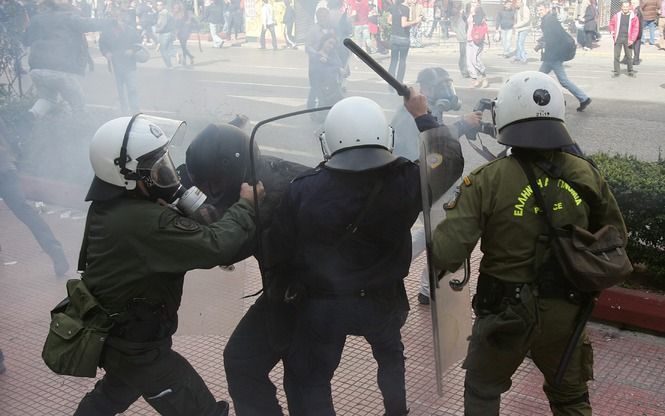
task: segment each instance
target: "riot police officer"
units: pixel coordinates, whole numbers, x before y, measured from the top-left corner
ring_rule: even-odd
[[[298,309],[298,321],[289,353],[285,360],[286,383],[291,386],[287,394],[296,395],[303,415],[334,415],[330,382],[339,363],[347,334],[363,336],[369,343],[378,365],[378,384],[383,396],[387,416],[408,414],[404,376],[405,366],[400,330],[405,322],[409,307],[403,282],[408,273],[411,257],[411,228],[421,208],[418,164],[392,153],[393,135],[381,108],[374,102],[364,97],[350,97],[338,102],[327,115],[321,140],[325,161],[312,171],[297,178],[291,183],[276,213],[267,239],[272,259],[267,268],[282,267],[290,271],[291,284],[287,293],[296,298],[301,298]],[[432,127],[439,125],[432,116],[426,114],[418,125]]]
[[[114,323],[99,365],[107,372],[79,404],[76,415],[113,415],[124,411],[141,396],[162,415],[228,415],[228,402],[217,403],[202,379],[188,362],[171,348],[171,338],[177,327],[177,313],[181,299],[185,272],[197,268],[210,268],[220,264],[230,264],[244,244],[253,238],[255,230],[252,187],[244,183],[240,189],[240,199],[228,209],[222,218],[208,226],[199,224],[166,205],[178,199],[178,205],[183,212],[193,212],[201,202],[201,198],[187,199],[167,150],[171,138],[163,131],[174,131],[173,137],[181,134],[185,123],[139,115],[111,120],[98,129],[90,145],[90,157],[95,176],[86,199],[92,202],[88,215],[80,265],[83,271],[82,282],[113,319]],[[259,197],[264,193],[260,182],[257,187]]]
[[[561,87],[551,77],[533,71],[514,74],[500,89],[493,110],[499,143],[512,147],[512,154],[489,163],[475,170],[463,180],[457,200],[447,205],[447,218],[437,227],[434,237],[434,261],[442,270],[455,271],[470,254],[480,238],[482,255],[477,291],[473,303],[476,315],[467,355],[463,365],[466,370],[464,401],[466,415],[499,415],[500,395],[510,389],[512,376],[528,352],[545,378],[544,389],[554,415],[592,415],[586,381],[592,378],[592,349],[587,337],[583,335],[576,345],[562,383],[554,383],[556,372],[580,310],[579,300],[581,296],[565,281],[546,243],[547,228],[542,209],[551,210],[554,227],[572,224],[595,231],[605,225],[615,225],[626,242],[626,228],[617,204],[605,180],[590,162],[561,149],[574,143],[565,126],[565,104]],[[548,206],[538,207],[520,160],[533,168],[540,189]],[[560,180],[544,172],[539,160],[560,168]]]

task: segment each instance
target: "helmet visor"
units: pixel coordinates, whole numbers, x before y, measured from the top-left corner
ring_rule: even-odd
[[[164,188],[172,187],[178,185],[180,181],[174,164],[168,152],[164,152],[154,163],[150,168],[150,181],[156,186]]]

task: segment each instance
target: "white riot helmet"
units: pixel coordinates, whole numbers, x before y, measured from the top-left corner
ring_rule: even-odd
[[[553,78],[543,73],[535,71],[524,71],[510,77],[499,90],[493,109],[494,122],[498,132],[497,141],[502,144],[516,147],[536,149],[557,149],[574,143],[565,126],[565,102],[562,88]]]
[[[389,125],[383,112],[377,103],[364,97],[348,97],[335,104],[328,113],[324,123],[324,131],[320,136],[321,145],[326,162],[326,166],[332,169],[350,171],[364,171],[387,165],[398,158],[392,152],[394,145],[394,137],[392,129]]]
[[[121,195],[125,190],[134,190],[139,179],[143,181],[151,198],[156,200],[160,198],[170,203],[180,198],[178,207],[187,213],[198,208],[206,198],[198,189],[187,190],[182,187],[175,167],[168,152],[168,146],[173,139],[178,140],[185,134],[186,122],[137,114],[132,117],[121,117],[107,122],[98,129],[91,142],[89,154],[95,177],[85,200],[106,201]]]

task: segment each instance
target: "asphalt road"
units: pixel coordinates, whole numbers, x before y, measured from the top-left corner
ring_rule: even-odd
[[[138,68],[141,110],[146,113],[190,121],[190,139],[206,122],[223,122],[232,118],[235,113],[244,113],[254,122],[283,113],[304,109],[308,90],[306,55],[301,45],[300,50],[258,50],[256,42],[237,47],[213,48],[205,41],[201,53],[193,43],[189,46],[195,56],[195,66],[166,70],[159,55],[155,50],[152,59]],[[616,79],[611,79],[612,55],[609,36],[605,36],[599,48],[589,51],[580,51],[574,60],[566,64],[569,77],[591,97],[593,102],[584,113],[576,113],[577,100],[566,92],[567,124],[572,135],[587,153],[600,151],[633,155],[644,160],[657,160],[660,151],[665,158],[665,52],[648,45],[643,47],[642,61],[635,79],[623,75]],[[498,55],[500,49],[493,47],[483,53],[491,87],[484,89],[471,89],[469,80],[460,78],[457,68],[457,43],[438,42],[421,49],[411,49],[407,63],[406,83],[415,81],[418,71],[428,66],[442,66],[451,73],[464,106],[459,112],[446,114],[445,122],[453,121],[456,115],[468,112],[481,97],[494,98],[501,83],[513,73],[524,70],[537,70],[540,64],[533,52],[527,65],[513,64]],[[359,60],[351,58],[351,74],[346,83],[347,95],[360,95],[376,100],[390,117],[401,104],[401,99],[389,91],[386,84]],[[263,133],[273,137],[271,147],[280,147],[320,155],[316,138],[319,126],[303,117],[298,120],[284,120]],[[89,104],[93,107],[116,108],[118,103],[112,76],[106,69],[106,63],[91,44],[97,68],[83,80]],[[374,55],[387,68],[389,55]],[[306,140],[308,148],[301,149]]]

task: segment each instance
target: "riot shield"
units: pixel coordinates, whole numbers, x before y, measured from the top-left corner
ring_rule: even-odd
[[[318,165],[324,159],[319,138],[323,130],[321,122],[325,117],[330,107],[321,107],[316,109],[303,110],[280,115],[261,121],[254,127],[250,136],[250,171],[248,177],[251,183],[262,181],[265,187],[266,195],[262,202],[255,198],[255,209],[257,213],[257,230],[259,234],[268,226],[272,215],[288,185],[292,179]],[[259,244],[259,258],[263,258],[262,253],[261,238]]]
[[[420,152],[421,189],[423,201],[423,225],[425,236],[425,247],[427,259],[427,271],[429,279],[430,303],[433,331],[437,384],[439,395],[443,390],[442,383],[444,373],[454,364],[463,358],[466,353],[468,340],[471,330],[471,310],[469,286],[458,282],[449,281],[450,276],[444,276],[442,271],[437,269],[432,262],[432,237],[434,229],[445,218],[444,202],[452,198],[456,190],[452,183],[462,174],[461,170],[446,168],[446,163],[450,163],[445,154],[447,147],[441,135],[447,132],[440,127],[420,134]],[[468,281],[469,269],[467,261],[462,282]],[[457,177],[450,177],[457,172]]]

